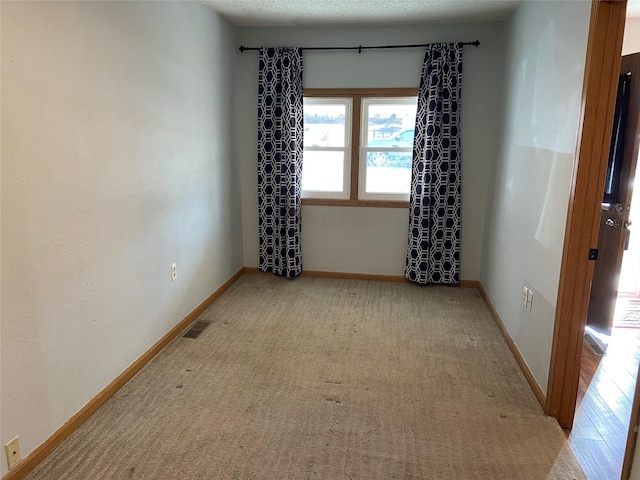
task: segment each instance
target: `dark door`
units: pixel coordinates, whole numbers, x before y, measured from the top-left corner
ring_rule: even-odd
[[[599,257],[596,263],[593,277],[587,321],[587,325],[607,334],[611,332],[623,254],[627,238],[632,233],[628,222],[638,151],[638,146],[635,140],[638,136],[640,104],[640,53],[622,57],[621,72],[621,83],[619,87],[615,121],[607,180],[601,213],[598,243]],[[625,113],[618,107],[626,100],[628,107]],[[616,162],[616,151],[621,154]],[[625,100],[624,88],[627,88]],[[623,85],[626,78],[627,86]]]

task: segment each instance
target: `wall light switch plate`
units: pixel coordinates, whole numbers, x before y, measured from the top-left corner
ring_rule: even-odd
[[[10,469],[22,459],[21,454],[19,442],[19,436],[17,436],[5,445],[5,448],[7,459],[8,468]]]
[[[522,302],[523,306],[527,307],[527,305],[529,297],[529,289],[525,286],[523,287],[522,298]]]

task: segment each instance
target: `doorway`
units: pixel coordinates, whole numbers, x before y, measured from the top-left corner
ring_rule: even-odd
[[[638,307],[640,300],[635,280],[640,269],[638,261],[638,240],[630,245],[624,256],[619,292],[611,333],[606,340],[606,349],[601,355],[590,345],[586,338],[583,349],[581,374],[575,418],[568,441],[588,479],[621,478],[622,474],[640,358],[640,327]],[[631,207],[639,208],[637,194]]]
[[[625,459],[625,452],[634,439],[630,429],[640,357],[640,234],[633,234],[633,221],[640,227],[640,195],[633,195],[633,184],[637,167],[638,149],[635,140],[640,132],[640,53],[622,58],[605,190],[601,208],[598,247],[600,255],[594,271],[581,359],[580,378],[575,415],[569,442],[588,479],[609,478],[627,478],[632,457]]]

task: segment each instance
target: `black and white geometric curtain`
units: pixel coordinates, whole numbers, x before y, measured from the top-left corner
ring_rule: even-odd
[[[461,180],[461,151],[459,127],[461,104],[462,64],[462,46],[458,44],[441,44],[428,45],[423,65],[419,90],[413,150],[412,181],[411,185],[409,234],[405,273],[406,279],[419,284],[459,284],[460,258]]]
[[[300,275],[302,269],[301,246],[301,186],[303,143],[303,112],[302,51],[296,48],[261,48],[260,53],[258,86],[259,90],[258,107],[258,187],[259,233],[259,270],[290,278]]]

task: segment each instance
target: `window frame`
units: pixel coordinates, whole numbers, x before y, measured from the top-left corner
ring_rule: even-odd
[[[338,192],[330,191],[302,190],[302,198],[347,200],[351,198],[349,176],[353,159],[352,155],[353,151],[352,146],[353,141],[352,130],[353,100],[349,97],[319,97],[307,96],[304,100],[304,104],[307,104],[309,99],[314,105],[343,105],[345,108],[345,134],[343,147],[307,146],[303,146],[304,151],[344,152],[343,165],[342,191]]]
[[[363,98],[408,97],[418,97],[418,88],[348,88],[346,89],[304,89],[304,97],[315,98],[352,98],[351,123],[351,130],[349,136],[351,140],[350,165],[350,175],[348,172],[349,197],[342,199],[331,198],[307,197],[302,197],[302,205],[335,206],[368,207],[403,208],[408,208],[409,200],[389,199],[385,200],[379,199],[359,199],[361,178],[360,173],[362,169],[361,142],[362,129],[361,125],[362,105]]]
[[[410,191],[406,193],[383,193],[377,192],[367,193],[366,188],[366,181],[367,169],[366,165],[367,155],[370,152],[407,152],[412,154],[412,147],[370,147],[367,142],[369,130],[368,121],[361,122],[360,137],[359,160],[360,164],[359,169],[359,187],[358,198],[362,200],[392,201],[405,202],[409,201]],[[413,104],[413,98],[418,95],[413,96],[399,96],[377,97],[366,96],[361,99],[361,115],[365,115],[368,119],[369,107],[372,105],[382,105],[386,104],[395,105],[408,105]]]

